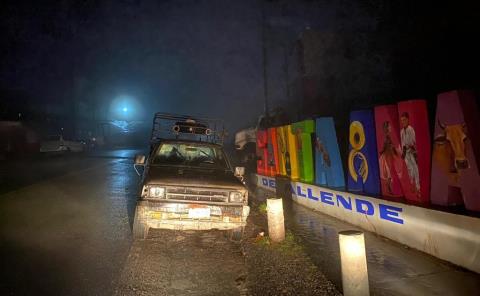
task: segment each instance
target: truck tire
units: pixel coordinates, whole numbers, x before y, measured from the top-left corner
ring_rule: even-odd
[[[136,207],[134,220],[133,225],[132,233],[133,237],[134,240],[145,239],[147,238],[149,229],[148,226],[141,217],[142,207],[137,205]]]

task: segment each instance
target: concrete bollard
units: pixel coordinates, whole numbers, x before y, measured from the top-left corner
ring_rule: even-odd
[[[365,248],[364,235],[361,231],[348,230],[346,231],[339,232],[339,239],[342,277],[343,293],[346,296],[358,296],[369,295],[369,287],[367,267]]]
[[[282,242],[285,238],[285,234],[284,219],[282,199],[280,198],[267,198],[267,206],[268,228],[269,236],[272,242]]]

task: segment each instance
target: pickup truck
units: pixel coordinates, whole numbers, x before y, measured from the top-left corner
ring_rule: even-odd
[[[248,205],[248,191],[242,180],[244,168],[233,169],[219,141],[221,135],[210,126],[208,120],[200,120],[185,116],[158,113],[155,115],[149,156],[137,155],[135,159],[135,167],[138,174],[142,176],[140,190],[136,207],[133,228],[133,239],[142,239],[147,238],[149,229],[198,230],[218,229],[225,230],[230,238],[234,240],[241,239],[250,209]],[[174,137],[157,136],[162,129],[170,132]],[[138,167],[143,167],[142,174],[139,173]]]

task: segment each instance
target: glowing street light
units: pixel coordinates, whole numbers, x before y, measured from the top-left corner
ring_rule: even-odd
[[[111,100],[107,117],[110,120],[115,120],[132,121],[138,119],[142,116],[142,107],[139,101],[132,97],[127,95],[121,95]]]
[[[360,231],[349,230],[345,231],[339,232],[340,255],[341,263],[343,294],[347,296],[357,295],[358,296],[369,295],[369,287],[365,247],[364,234]]]

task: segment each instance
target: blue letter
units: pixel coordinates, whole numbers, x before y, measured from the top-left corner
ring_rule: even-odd
[[[318,201],[318,197],[313,196],[312,190],[311,188],[307,188],[307,190],[308,198],[313,200]]]
[[[268,186],[268,180],[266,178],[262,178],[262,183],[264,186]]]
[[[356,198],[356,209],[358,213],[360,213],[368,215],[373,215],[374,211],[374,207],[373,204],[368,201]],[[366,210],[363,208],[363,204],[364,205],[368,206]]]
[[[275,188],[276,187],[275,180],[269,180],[269,185],[268,186],[272,188]]]
[[[306,195],[302,193],[301,189],[302,191],[302,188],[301,187],[297,185],[297,196],[302,197],[306,197]]]
[[[399,217],[399,212],[400,214],[403,210],[402,208],[381,204],[379,204],[380,218],[383,219],[388,220],[395,223],[402,224],[404,223],[403,219],[396,218],[394,217]]]
[[[321,200],[322,202],[327,204],[334,205],[333,199],[333,194],[331,193],[321,191],[320,194]]]
[[[348,197],[348,201],[342,196],[337,194],[336,196],[337,198],[337,207],[341,203],[344,208],[348,210],[352,210],[352,206],[351,199],[352,198]]]

